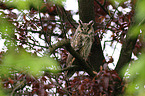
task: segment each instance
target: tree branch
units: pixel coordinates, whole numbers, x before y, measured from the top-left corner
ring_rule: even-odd
[[[61,47],[64,46],[66,47],[67,51],[69,51],[71,55],[77,59],[78,62],[79,60],[79,65],[78,66],[81,67],[85,70],[83,71],[85,71],[92,77],[96,76],[95,75],[93,72],[93,71],[88,65],[90,64],[87,64],[85,60],[72,48],[70,44],[70,40],[68,39],[64,39],[60,41],[59,41],[55,44],[50,47],[49,48],[50,54],[52,54],[56,49]],[[72,69],[72,68],[76,68],[77,66],[68,66],[70,67],[65,68],[62,70],[60,70],[60,72]]]
[[[96,75],[92,72],[94,71],[88,66],[90,64],[87,64],[83,58],[71,47],[70,43],[66,44],[65,46],[67,50],[68,51],[69,51],[72,56],[76,58],[79,63],[79,65],[78,66],[83,68],[85,72],[86,71],[91,77],[93,77]]]
[[[64,7],[60,6],[57,5],[57,11],[59,16],[64,22],[69,21],[67,22],[71,24],[71,26],[74,26],[72,27],[76,29],[77,24],[74,19],[73,19],[71,14],[64,9]]]
[[[123,41],[122,49],[121,50],[119,59],[117,65],[115,69],[117,72],[118,73],[120,73],[121,70],[124,66],[125,65],[130,62],[132,54],[132,52],[136,43],[138,37],[138,33],[136,36],[137,37],[132,38],[134,37],[131,37],[128,33],[124,42]],[[122,77],[121,74],[120,76]]]
[[[103,5],[98,1],[99,0],[95,0],[97,3],[104,11],[105,12],[111,17],[109,13],[104,7],[105,6],[103,6],[105,3],[105,1]]]
[[[126,37],[125,41],[123,43],[122,48],[120,53],[120,57],[118,61],[117,65],[115,69],[118,73],[120,73],[121,69],[125,66],[124,65],[128,64],[131,60],[132,53],[136,43],[138,36],[140,32],[141,26],[144,22],[142,21],[145,21],[145,18],[144,18],[139,22],[135,21],[133,25],[132,23],[132,25],[129,29],[127,34]],[[125,74],[125,73],[123,74],[119,74],[121,78],[122,77],[124,76],[121,76]]]
[[[59,41],[55,44],[50,47],[49,46],[49,51],[51,55],[57,48],[61,48],[61,47],[66,45],[69,44],[70,40],[68,39],[64,39],[60,41]]]

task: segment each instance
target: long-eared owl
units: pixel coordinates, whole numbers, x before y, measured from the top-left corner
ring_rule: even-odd
[[[94,37],[94,32],[93,25],[94,23],[92,19],[89,23],[83,23],[80,19],[79,21],[79,26],[78,26],[74,35],[72,39],[71,40],[71,45],[74,49],[74,50],[80,54],[83,58],[84,59],[86,60],[89,55],[93,41]],[[74,62],[75,58],[70,54],[68,54],[68,57],[66,62],[67,64],[67,66],[69,66],[73,64],[74,64]],[[67,74],[72,74],[69,76],[73,75],[76,70],[70,70],[70,73],[69,70]]]

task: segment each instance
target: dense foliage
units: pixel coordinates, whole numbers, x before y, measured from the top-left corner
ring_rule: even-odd
[[[123,45],[122,47],[117,65],[114,70],[110,70],[102,65],[99,65],[99,71],[97,71],[92,68],[92,70],[85,70],[80,72],[76,72],[74,76],[70,78],[66,77],[65,71],[72,69],[66,67],[66,60],[69,52],[74,54],[75,58],[79,59],[71,49],[72,48],[67,48],[69,44],[69,39],[71,39],[77,27],[77,22],[73,19],[73,15],[77,15],[81,9],[78,9],[78,12],[74,13],[70,10],[66,10],[63,4],[64,0],[20,0],[10,2],[3,0],[0,3],[0,40],[4,42],[4,46],[0,53],[0,71],[1,89],[0,94],[7,95],[15,96],[20,95],[25,95],[29,96],[33,95],[44,96],[55,95],[92,96],[107,96],[125,94],[140,95],[144,94],[142,90],[144,90],[143,86],[145,82],[140,82],[145,79],[143,72],[144,62],[144,54],[143,56],[144,48],[144,24],[145,10],[144,6],[145,2],[138,0],[122,0],[121,2],[118,0],[92,0],[94,5],[95,23],[95,36],[99,36],[95,40],[97,39],[97,43],[102,43],[102,47],[103,51],[105,59],[100,61],[108,65],[114,65],[115,58],[114,54],[117,49],[117,44]],[[122,74],[121,73],[124,66],[128,66],[129,64],[134,66],[127,71],[125,70],[129,67],[125,67]],[[141,58],[136,61],[130,57],[133,53],[137,58]],[[112,55],[108,54],[108,48],[108,44],[112,49]],[[80,59],[81,65],[88,64],[88,62],[84,62]],[[126,78],[123,79],[123,76],[126,71],[127,72]],[[129,87],[126,86],[128,82]],[[140,88],[134,89],[139,86]],[[93,50],[94,52],[97,50]]]

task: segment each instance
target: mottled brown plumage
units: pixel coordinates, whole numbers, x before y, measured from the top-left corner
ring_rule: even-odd
[[[91,21],[88,23],[84,23],[80,20],[79,19],[79,24],[78,28],[77,28],[75,33],[72,39],[71,40],[71,45],[74,49],[76,51],[80,54],[83,58],[84,59],[86,60],[90,52],[93,41],[94,35],[93,23],[94,25],[93,21]],[[71,54],[68,54],[68,57],[66,62],[67,66],[70,66],[74,64],[76,60],[75,59]],[[67,74],[69,77],[73,75],[75,71],[78,71],[74,69],[73,70],[69,70],[67,73]]]

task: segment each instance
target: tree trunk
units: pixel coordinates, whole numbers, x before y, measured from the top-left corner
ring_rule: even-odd
[[[124,71],[124,74],[120,73],[121,72],[123,67],[128,64],[131,60],[132,53],[137,40],[139,32],[140,32],[140,29],[136,28],[138,30],[131,30],[136,32],[131,32],[130,30],[133,28],[131,27],[130,26],[129,31],[128,33],[127,33],[125,41],[123,42],[122,49],[121,50],[119,59],[117,65],[115,69],[122,79],[124,77],[122,76],[126,73]],[[137,27],[137,24],[134,26]],[[135,33],[135,35],[133,34]]]
[[[104,62],[103,61],[105,60],[102,49],[100,41],[98,34],[96,35],[95,35],[94,39],[94,43],[93,43],[90,55],[88,58],[88,62],[89,61],[91,65],[90,65],[94,71],[99,71],[101,64],[102,66]],[[87,23],[92,20],[95,21],[95,17],[94,6],[94,0],[78,0],[79,9],[79,13],[80,19],[81,20],[85,23]],[[94,23],[94,31],[95,31],[97,27],[96,23]]]

